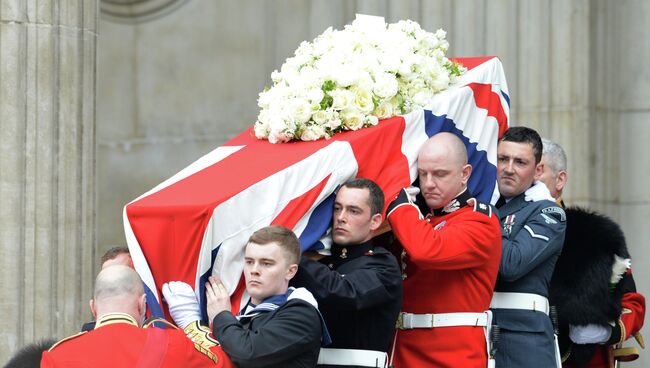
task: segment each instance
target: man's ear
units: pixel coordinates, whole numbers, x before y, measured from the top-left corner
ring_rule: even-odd
[[[96,308],[94,304],[94,299],[92,299],[89,301],[89,305],[91,312],[92,316],[96,319],[97,317],[97,313]]]
[[[544,171],[544,164],[545,163],[541,162],[536,165],[535,170],[534,180],[539,180],[541,177]]]
[[[291,264],[288,269],[287,272],[286,277],[285,277],[287,281],[291,280],[295,275],[296,274],[298,269],[298,265],[296,264]]]
[[[562,192],[563,189],[567,182],[567,172],[563,170],[559,172],[557,176],[555,185],[557,193],[558,192]]]
[[[462,171],[462,182],[463,186],[466,186],[472,171],[472,166],[469,164],[467,164],[463,166]]]
[[[370,221],[370,230],[373,231],[377,230],[382,224],[382,220],[383,218],[381,213],[377,213],[377,214],[372,215]]]
[[[140,324],[141,323],[143,323],[146,315],[146,294],[142,294],[140,298],[138,300],[138,313],[141,318]]]

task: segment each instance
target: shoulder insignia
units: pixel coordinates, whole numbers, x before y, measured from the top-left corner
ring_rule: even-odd
[[[555,220],[551,217],[543,213],[540,215],[546,220],[544,221],[548,224],[557,224],[557,221]]]
[[[159,323],[160,323],[166,326],[167,327],[174,329],[178,329],[179,328],[170,322],[162,318],[156,317],[153,318],[147,319],[143,324],[142,328],[158,327],[154,324]]]
[[[566,220],[566,216],[565,211],[561,208],[557,206],[553,206],[551,207],[547,207],[541,210],[542,214],[552,215],[556,215],[555,217],[559,216],[559,218],[561,222],[565,222]]]
[[[194,344],[194,348],[201,353],[205,355],[210,359],[216,364],[218,363],[218,357],[213,352],[199,344],[195,343]]]
[[[89,331],[83,331],[76,334],[65,338],[57,342],[51,346],[48,350],[49,351],[51,351],[56,347],[64,342],[71,340],[82,335],[86,334]]]
[[[473,211],[482,213],[488,216],[488,217],[492,217],[492,209],[490,205],[479,201],[479,200],[475,198],[471,198],[468,202],[473,201]]]
[[[199,321],[194,321],[186,326],[184,330],[187,337],[195,343],[208,348],[219,345],[219,342],[211,336],[211,332],[209,328],[205,326],[200,324]]]

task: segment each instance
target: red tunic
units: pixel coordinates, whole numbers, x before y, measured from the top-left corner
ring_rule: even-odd
[[[430,217],[426,220],[419,220],[419,211],[413,206],[402,206],[395,209],[389,218],[392,229],[408,255],[403,263],[405,273],[403,312],[419,314],[430,313],[479,312],[488,311],[496,280],[501,256],[501,232],[498,218],[494,213],[487,214],[474,210],[474,202],[444,216]],[[419,367],[487,367],[487,355],[484,331],[481,327],[460,326],[425,329],[397,330],[394,361],[394,366],[398,368]]]
[[[97,368],[110,367],[196,367],[228,368],[232,366],[230,360],[218,345],[209,349],[218,358],[216,363],[204,353],[200,352],[201,348],[196,346],[185,334],[182,330],[169,328],[165,329],[153,327],[141,328],[136,325],[131,317],[121,314],[111,314],[102,318],[95,329],[63,340],[42,355],[41,367],[65,367],[70,368],[93,367]],[[114,319],[106,324],[107,317]]]
[[[628,292],[623,295],[621,303],[623,309],[623,313],[619,319],[625,328],[625,336],[621,339],[626,340],[642,329],[645,315],[645,299],[643,295],[635,292]],[[602,345],[597,348],[591,361],[583,367],[594,368],[614,368],[613,346],[608,346]],[[566,368],[573,368],[574,366],[570,364],[562,364]]]

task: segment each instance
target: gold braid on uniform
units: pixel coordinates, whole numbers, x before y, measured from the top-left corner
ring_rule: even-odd
[[[155,318],[150,318],[146,320],[143,324],[142,328],[157,327],[153,324],[157,323],[161,323],[170,328],[174,329],[178,329],[179,328],[170,322],[162,318],[154,317]]]
[[[219,342],[210,336],[210,332],[209,328],[199,323],[201,322],[197,320],[192,322],[183,329],[188,338],[195,343],[195,347],[198,351],[203,353],[212,359],[217,364],[217,356],[209,349],[215,346],[220,346]]]

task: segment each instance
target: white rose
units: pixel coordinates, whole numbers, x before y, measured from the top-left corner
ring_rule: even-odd
[[[326,111],[322,110],[318,110],[312,114],[312,119],[316,124],[320,125],[324,125],[328,119],[328,114]]]
[[[352,105],[354,98],[354,94],[348,90],[342,89],[338,89],[328,92],[333,99],[332,107],[336,110],[343,110],[348,108]]]
[[[314,113],[315,114],[311,117],[316,124],[321,125],[325,128],[328,128],[332,130],[335,130],[341,126],[341,120],[338,112],[331,108],[330,108],[326,110],[320,110]]]
[[[389,101],[382,101],[384,102],[380,103],[378,107],[374,110],[373,115],[377,116],[379,119],[383,119],[391,117],[395,115],[394,112],[394,108],[393,104]]]
[[[353,109],[349,109],[342,112],[343,124],[344,128],[348,130],[357,130],[363,127],[365,118],[363,114]]]
[[[302,124],[310,120],[312,114],[311,105],[307,100],[301,99],[296,98],[291,101],[290,106],[290,110],[289,114],[293,117],[294,121],[299,124]]]
[[[374,105],[372,93],[368,89],[355,88],[351,91],[354,93],[354,107],[363,114],[367,114],[374,110]]]
[[[336,112],[332,112],[334,113],[329,114],[329,119],[325,122],[324,127],[329,128],[334,131],[335,130],[340,128],[342,123],[341,119],[338,113]]]
[[[384,73],[377,76],[373,90],[376,95],[381,98],[388,98],[393,96],[397,93],[398,89],[398,83],[396,78],[393,74],[389,73]]]
[[[365,121],[365,126],[375,126],[377,125],[379,120],[376,116],[371,115],[367,115]]]

